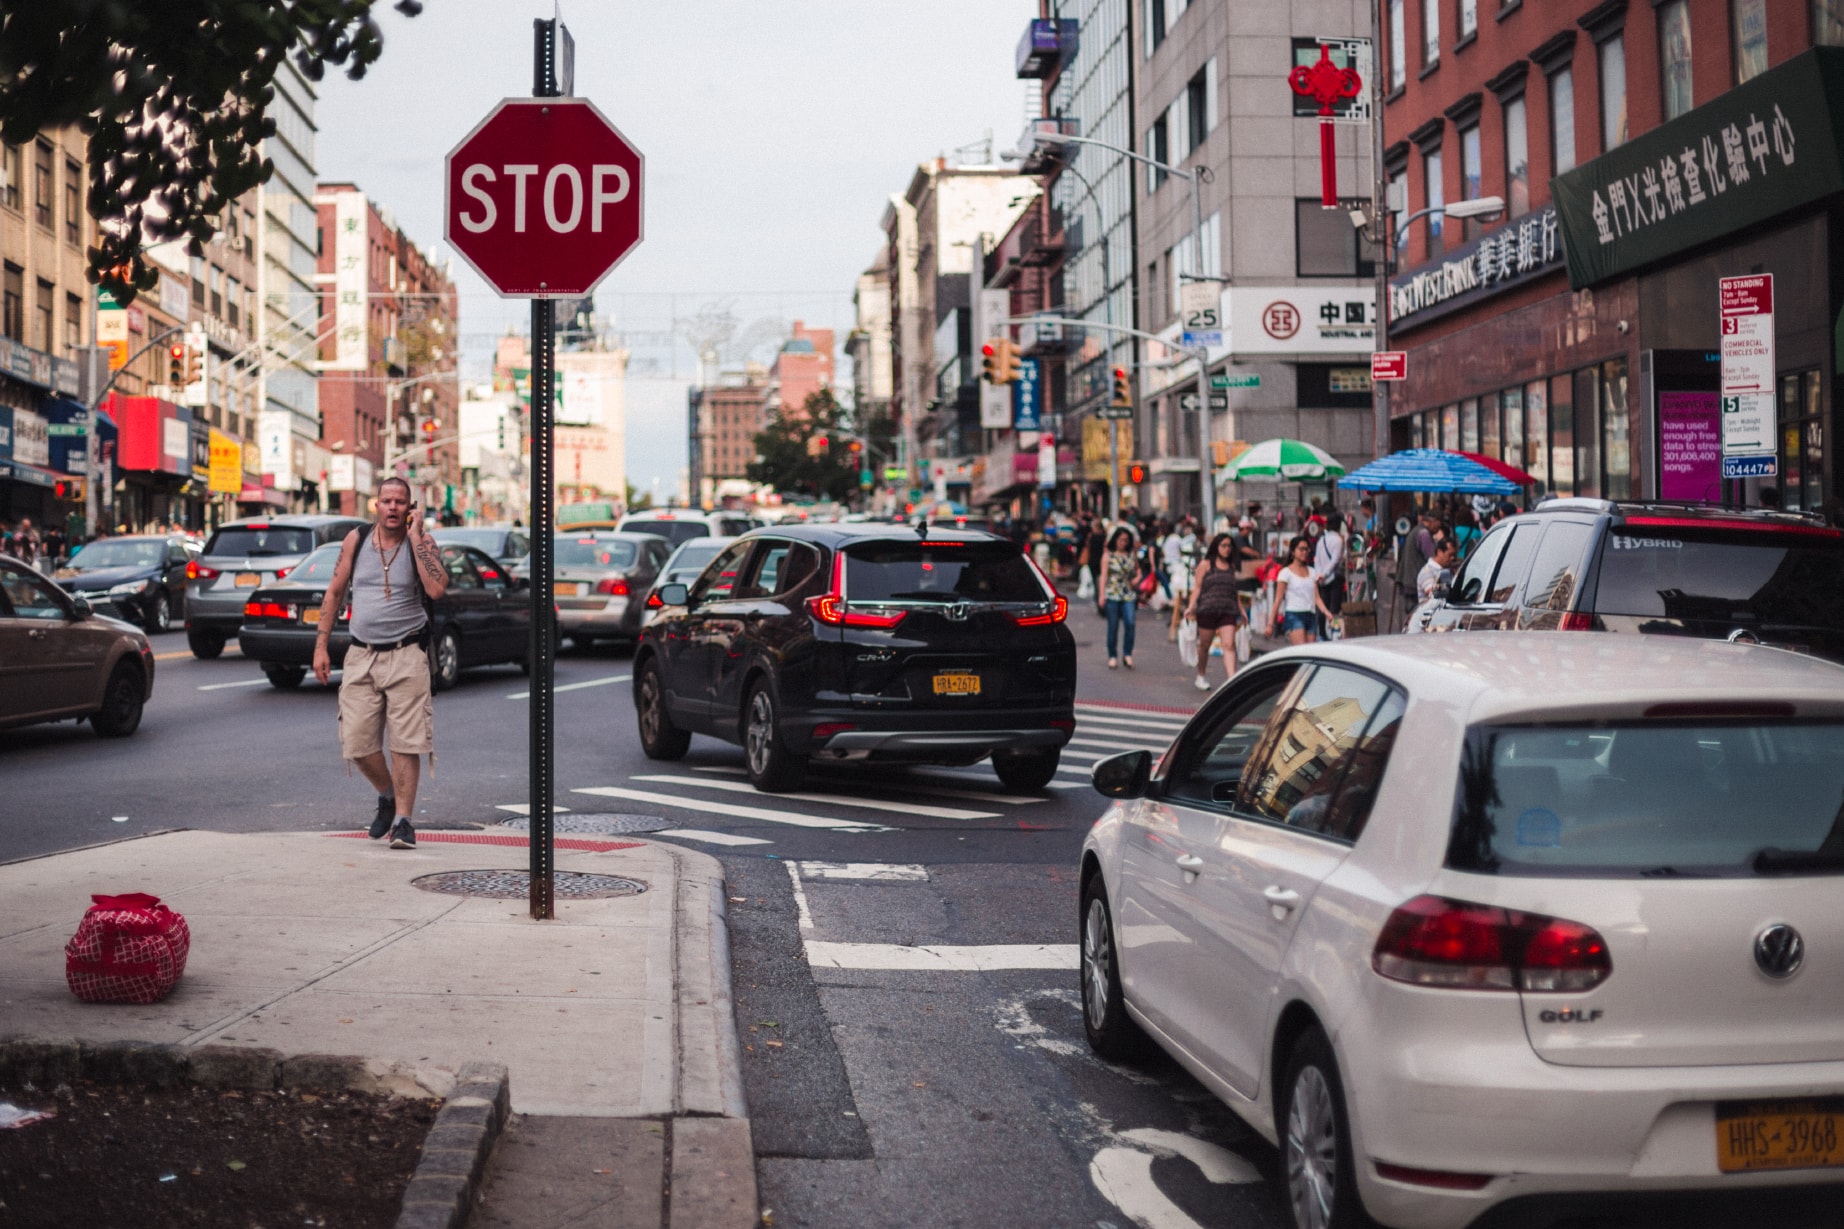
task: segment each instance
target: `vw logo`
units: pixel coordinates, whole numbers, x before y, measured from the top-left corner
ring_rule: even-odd
[[[1794,929],[1786,924],[1773,924],[1761,931],[1754,941],[1754,958],[1761,971],[1770,977],[1779,979],[1790,977],[1803,963],[1804,949],[1803,937]]]

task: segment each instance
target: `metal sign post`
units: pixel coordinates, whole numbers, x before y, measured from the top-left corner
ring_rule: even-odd
[[[555,512],[554,391],[555,369],[555,310],[549,298],[531,299],[531,603],[531,678],[529,720],[529,915],[535,920],[554,919],[554,881],[555,617],[554,598]],[[556,20],[534,20],[534,98],[559,96],[554,49]]]

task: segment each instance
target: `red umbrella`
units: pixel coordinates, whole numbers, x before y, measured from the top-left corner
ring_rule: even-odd
[[[1514,466],[1482,454],[1455,450],[1451,450],[1457,455],[1474,462],[1511,481],[1523,486],[1530,486],[1538,482],[1534,476]]]

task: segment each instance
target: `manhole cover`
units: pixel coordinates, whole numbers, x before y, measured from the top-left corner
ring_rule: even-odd
[[[466,896],[529,900],[529,871],[500,869],[440,872],[420,877],[411,881],[414,886],[427,891]],[[648,890],[644,882],[603,874],[554,871],[554,892],[558,898],[575,899],[607,898],[634,895]]]
[[[672,822],[658,816],[612,813],[566,813],[553,815],[554,833],[599,834],[625,834],[661,831],[675,826]],[[515,816],[504,821],[498,826],[517,831],[529,831],[530,821],[528,816]]]

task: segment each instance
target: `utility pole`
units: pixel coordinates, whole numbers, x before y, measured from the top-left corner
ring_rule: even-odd
[[[552,300],[537,296],[531,299],[531,543],[530,586],[531,610],[529,740],[529,907],[534,921],[554,918],[554,750],[555,746],[554,609],[555,457],[554,436],[555,312]],[[559,97],[554,40],[560,22],[534,18],[534,97]]]
[[[1388,202],[1388,186],[1384,160],[1385,145],[1383,127],[1384,90],[1383,77],[1387,70],[1383,41],[1383,0],[1375,0],[1372,6],[1371,120],[1373,189],[1370,231],[1376,253],[1374,265],[1375,292],[1374,351],[1389,350],[1389,276],[1395,253]],[[1374,456],[1380,458],[1390,452],[1389,381],[1373,381],[1374,433]]]

